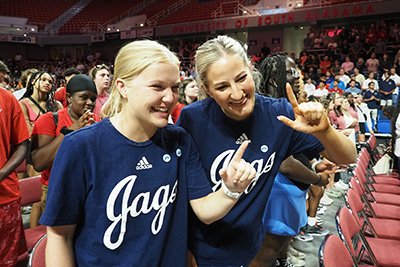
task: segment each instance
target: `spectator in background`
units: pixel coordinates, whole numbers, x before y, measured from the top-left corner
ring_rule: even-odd
[[[270,54],[270,49],[264,41],[263,45],[262,49],[261,47],[262,59],[263,59],[269,56]],[[309,36],[309,34],[306,35]],[[311,45],[310,46],[311,48]]]
[[[389,72],[385,72],[384,75],[385,76],[385,80],[382,80],[379,85],[379,91],[381,94],[380,100],[381,107],[386,107],[384,106],[392,105],[393,96],[392,95],[396,88],[396,86],[395,82],[391,79],[390,80],[390,76]]]
[[[364,75],[365,67],[365,63],[363,58],[361,57],[359,57],[355,65],[355,68],[358,68],[360,74],[361,73],[363,75]],[[354,72],[354,69],[353,70]]]
[[[307,52],[303,51],[301,54],[300,60],[300,64],[303,71],[305,70],[305,65],[308,58]]]
[[[0,250],[1,266],[6,267],[12,267],[17,265],[19,252],[26,251],[26,244],[25,242],[21,211],[21,196],[17,174],[15,170],[23,161],[26,156],[28,149],[27,141],[30,136],[22,109],[17,100],[11,93],[0,87],[0,148],[0,241]],[[4,66],[6,65],[0,61],[0,81],[2,81],[5,73]]]
[[[368,38],[368,43],[374,44],[376,40],[376,34],[374,29],[372,28],[370,28],[366,36],[366,42],[367,44],[367,40]]]
[[[321,71],[321,75],[325,75],[325,74],[331,67],[331,62],[329,60],[328,56],[324,56],[323,59],[323,61],[321,61],[320,66]]]
[[[303,49],[306,51],[310,49],[311,49],[313,41],[311,37],[310,39],[310,35],[308,32],[306,36],[303,40]]]
[[[16,97],[18,101],[22,98],[26,91],[27,82],[28,82],[32,74],[38,71],[37,69],[26,69],[22,74],[20,78],[20,82],[22,87],[21,89],[17,90],[13,93],[15,97]]]
[[[380,59],[382,58],[384,53],[386,53],[386,44],[383,40],[382,38],[378,38],[378,40],[376,44],[375,45],[375,51],[374,51],[376,55],[377,58]]]
[[[304,90],[307,94],[307,97],[311,95],[315,95],[314,94],[316,90],[316,88],[311,78],[309,78],[308,77],[307,82],[304,86]]]
[[[325,82],[321,80],[319,83],[318,87],[317,88],[314,93],[314,96],[318,98],[326,97],[328,95],[329,91],[325,88],[326,84]]]
[[[333,78],[330,71],[328,71],[325,73],[326,81],[325,81],[328,86],[330,86],[330,85],[334,80],[334,76]]]
[[[77,71],[78,69],[80,73],[84,73],[85,66],[83,65],[82,61],[79,61],[78,65],[76,67]]]
[[[312,68],[312,71],[315,73],[317,73],[317,69],[319,68],[319,61],[314,54],[311,54],[308,58],[305,64],[306,72],[309,72],[310,68]]]
[[[361,74],[358,67],[356,67],[353,69],[354,73],[356,82],[358,82],[360,85],[360,89],[363,87],[361,86],[365,80],[365,79],[364,75]]]
[[[372,42],[371,43],[369,38],[366,38],[365,43],[363,45],[363,57],[365,60],[369,58],[370,58],[372,51],[373,47],[373,43]]]
[[[68,107],[68,103],[66,99],[66,87],[70,79],[76,75],[81,74],[81,73],[78,69],[74,68],[70,68],[66,70],[65,70],[63,74],[64,78],[66,83],[64,87],[62,87],[56,91],[55,96],[56,100],[60,102],[63,106],[64,108]]]
[[[347,57],[349,56],[351,46],[348,43],[347,39],[342,39],[342,42],[340,46],[341,54],[340,53],[340,58],[342,61]]]
[[[396,88],[394,92],[393,93],[393,103],[396,104],[397,104],[399,91],[400,81],[400,76],[396,74],[396,69],[393,67],[391,67],[390,70],[390,79],[391,79],[395,82],[396,86]]]
[[[360,31],[359,29],[359,34],[360,42],[363,43],[364,43],[366,38],[367,32],[365,25],[362,25]]]
[[[354,63],[350,61],[350,57],[347,56],[345,59],[345,62],[342,63],[341,68],[345,70],[344,71],[347,75],[351,75],[353,72],[354,67]]]
[[[331,69],[331,73],[334,75],[335,75],[339,74],[340,68],[341,70],[341,66],[338,60],[335,60],[333,65]]]
[[[312,67],[310,67],[308,73],[307,72],[309,79],[310,77],[313,81],[313,83],[316,83],[318,80],[318,76],[317,74]]]
[[[395,23],[393,27],[392,26],[389,32],[389,36],[390,34],[389,40],[393,42],[394,40],[395,42],[396,38],[398,38],[400,31],[398,30],[400,30],[398,26],[398,23]]]
[[[376,90],[375,89],[375,83],[373,82],[369,82],[368,89],[364,94],[363,99],[363,101],[367,103],[368,107],[370,110],[371,117],[374,121],[374,129],[376,132],[377,118],[378,111],[380,104],[380,93]]]
[[[374,53],[372,53],[370,58],[366,61],[366,66],[369,73],[372,72],[374,73],[374,77],[377,78],[377,73],[379,64],[379,60],[377,59],[376,58],[376,54]]]
[[[337,45],[340,45],[341,41],[341,37],[337,34],[337,30],[334,31],[334,36],[333,34],[332,38]]]
[[[340,79],[340,75],[335,75],[335,79],[333,79],[338,81],[338,86],[343,92],[346,88],[346,87],[345,83],[341,80]],[[332,89],[334,87],[334,83],[332,82],[329,87],[329,89]]]
[[[108,91],[110,87],[110,70],[108,66],[104,64],[100,64],[102,65],[97,65],[90,70],[89,75],[93,80],[95,82],[98,94],[97,97],[95,108],[93,112],[93,113],[98,115],[98,116],[102,117],[100,111],[104,104],[108,101],[109,97]]]
[[[94,60],[94,57],[91,51],[89,51],[88,54],[87,58],[86,58],[90,65],[91,64],[92,64]]]
[[[373,82],[375,86],[374,85],[375,90],[379,91],[379,86],[378,81],[374,79],[374,73],[372,72],[370,72],[368,76],[368,79],[365,80],[362,85],[362,91],[366,91],[369,87],[370,82]]]
[[[327,55],[331,58],[333,58],[336,52],[336,50],[338,46],[334,39],[332,38],[328,43],[326,47],[327,47],[328,51],[327,49],[326,54]]]
[[[323,42],[322,44],[322,39],[320,38],[320,34],[316,34],[316,35],[313,41],[313,47],[314,49],[318,49],[322,48]]]
[[[197,86],[197,82],[194,79],[190,78],[185,78],[180,82],[178,90],[179,94],[179,98],[177,103],[171,113],[171,116],[174,123],[176,123],[180,115],[182,108],[192,103],[197,101],[199,97],[199,90]]]
[[[344,90],[345,89],[340,88],[339,85],[339,80],[337,79],[336,78],[332,84],[330,85],[333,87],[328,90],[330,92],[334,92],[340,95],[342,95]]]
[[[384,54],[383,54],[382,58],[379,59],[379,65],[380,69],[384,72],[389,72],[393,64],[392,60],[390,59],[386,53]]]
[[[344,87],[345,89],[347,85],[350,81],[350,80],[349,76],[348,76],[343,68],[341,68],[339,72],[339,80],[340,80],[344,83]]]
[[[346,89],[350,87],[350,83],[351,81],[355,81],[355,87],[361,90],[361,84],[358,82],[357,82],[355,78],[356,78],[355,74],[352,74],[350,78],[350,82],[347,84]]]
[[[351,45],[350,52],[350,53],[354,60],[357,60],[360,56],[362,51],[363,45],[360,41],[360,39],[358,36],[355,38],[355,42]]]
[[[20,53],[18,52],[17,52],[14,58],[15,62],[18,64],[20,64],[21,60],[22,62],[22,57]]]
[[[370,111],[367,104],[363,102],[363,98],[362,94],[359,94],[355,96],[354,103],[357,110],[357,113],[359,125],[359,132],[357,140],[359,142],[365,142],[366,125],[367,127],[368,125],[368,129],[371,134],[373,134],[373,127],[371,122]]]
[[[356,85],[356,81],[355,80],[351,80],[349,83],[349,88],[348,88],[343,92],[347,93],[351,93],[360,94],[361,92],[361,90],[354,85]]]
[[[321,36],[322,41],[323,45],[323,48],[326,48],[328,44],[331,39],[331,37],[329,36],[327,31],[323,31],[322,35]]]

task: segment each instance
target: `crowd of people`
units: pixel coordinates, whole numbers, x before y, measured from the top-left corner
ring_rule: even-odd
[[[310,32],[300,59],[279,52],[264,56],[265,48],[256,65],[248,56],[245,46],[231,37],[219,36],[199,45],[184,46],[180,59],[166,47],[154,41],[144,40],[128,43],[120,49],[113,65],[93,60],[85,70],[76,64],[59,67],[54,65],[28,66],[21,59],[16,63],[22,72],[16,88],[0,88],[0,112],[0,123],[8,123],[1,139],[2,152],[0,175],[0,193],[8,198],[0,197],[0,216],[11,211],[7,226],[0,226],[0,233],[13,232],[13,236],[5,238],[6,246],[0,246],[0,255],[12,266],[16,263],[19,246],[14,240],[20,240],[21,208],[16,167],[26,164],[27,176],[42,175],[42,201],[31,206],[30,226],[48,225],[46,259],[49,266],[57,266],[60,262],[85,266],[121,266],[128,261],[135,265],[205,266],[304,266],[304,254],[290,247],[290,239],[310,241],[314,235],[325,235],[329,232],[321,227],[323,206],[330,204],[349,187],[337,174],[338,166],[355,163],[357,153],[354,143],[364,141],[367,129],[373,135],[379,108],[396,104],[400,79],[397,73],[398,57],[390,65],[380,64],[392,59],[377,44],[382,40],[398,43],[397,24],[390,26],[389,36],[384,36],[385,23],[375,31],[376,38],[354,27],[351,32],[344,28],[328,40]],[[354,43],[375,44],[369,53],[354,53]],[[14,80],[10,67],[0,61],[0,82],[4,82],[7,73]],[[349,45],[348,52],[331,53],[329,44],[336,42],[340,48]],[[364,56],[368,57],[363,68],[356,64]],[[310,50],[326,49],[323,56]],[[193,54],[195,60],[185,60]]]

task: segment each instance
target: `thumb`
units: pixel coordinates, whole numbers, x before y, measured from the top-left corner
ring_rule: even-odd
[[[226,168],[222,168],[219,170],[219,174],[222,180],[225,181],[227,180],[227,172]]]
[[[283,115],[279,116],[278,115],[277,119],[284,123],[286,125],[292,128],[294,127],[294,121],[290,119],[285,116],[281,116]]]

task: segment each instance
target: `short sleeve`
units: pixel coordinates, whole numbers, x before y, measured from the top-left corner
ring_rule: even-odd
[[[35,134],[40,135],[45,135],[56,136],[56,128],[52,112],[47,112],[38,118],[38,119],[35,123],[32,133],[33,136]]]
[[[11,94],[10,101],[12,102],[11,104],[13,112],[12,115],[11,128],[12,126],[10,140],[11,145],[16,146],[26,140],[30,137],[30,135],[24,115],[20,105],[19,104],[15,97]]]
[[[189,140],[190,155],[186,167],[186,172],[188,187],[188,194],[189,200],[201,198],[213,192],[207,178],[205,171],[201,164],[199,153],[195,144],[191,136],[188,133],[185,138]]]
[[[70,136],[66,136],[61,144],[54,160],[49,183],[45,212],[39,221],[42,225],[53,226],[77,224],[82,217],[83,209],[85,205],[85,198],[87,194],[87,176],[86,178],[82,157],[83,157],[82,152],[77,144],[71,140]],[[77,155],[82,155],[79,157],[75,156]]]

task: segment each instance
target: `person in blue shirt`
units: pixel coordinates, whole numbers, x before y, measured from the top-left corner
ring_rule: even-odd
[[[350,82],[354,80],[355,82],[355,87],[361,90],[361,85],[357,80],[356,82],[356,78],[355,74],[352,74],[350,77],[351,80],[350,81],[346,86],[346,89],[350,87]]]
[[[346,86],[344,82],[340,80],[340,75],[335,75],[335,77],[334,81],[337,80],[338,82],[338,88],[339,88],[344,91],[346,88]],[[332,82],[329,87],[329,89],[332,89],[334,87],[334,83]]]
[[[394,82],[391,78],[390,80],[390,73],[386,71],[384,74],[385,78],[385,80],[381,81],[379,84],[379,92],[381,93],[380,100],[381,107],[392,105],[392,99],[393,99],[392,95],[396,88],[395,80]]]
[[[255,168],[241,158],[249,142],[244,142],[233,152],[223,168],[218,168],[217,173],[223,180],[221,189],[212,193],[199,159],[199,154],[190,135],[181,128],[168,123],[168,118],[178,99],[179,75],[179,62],[176,56],[165,47],[154,41],[144,40],[129,43],[120,50],[115,61],[115,71],[110,98],[102,111],[108,116],[100,122],[66,135],[56,155],[50,179],[46,210],[40,222],[47,226],[46,266],[187,266],[187,220],[189,206],[206,226],[220,219],[238,202],[238,198],[251,182],[256,173]]]
[[[196,54],[196,69],[201,88],[206,92],[209,97],[183,108],[177,124],[187,130],[192,136],[199,150],[201,161],[213,190],[218,190],[221,186],[221,179],[216,171],[222,166],[226,165],[238,145],[246,139],[251,143],[243,156],[257,169],[257,174],[238,202],[225,217],[207,226],[193,216],[190,217],[189,248],[193,253],[198,266],[248,266],[259,250],[264,236],[262,221],[264,210],[274,179],[283,160],[290,155],[300,153],[310,156],[320,152],[336,163],[341,164],[348,164],[356,161],[356,150],[351,141],[331,126],[320,103],[304,103],[298,106],[291,87],[287,86],[285,94],[290,101],[283,99],[274,99],[255,94],[256,86],[259,82],[259,75],[254,71],[243,47],[238,41],[226,36],[218,36],[199,47]]]
[[[361,90],[354,85],[356,85],[356,81],[355,80],[351,80],[349,83],[349,87],[343,92],[346,93],[354,93],[358,94],[361,93]]]

